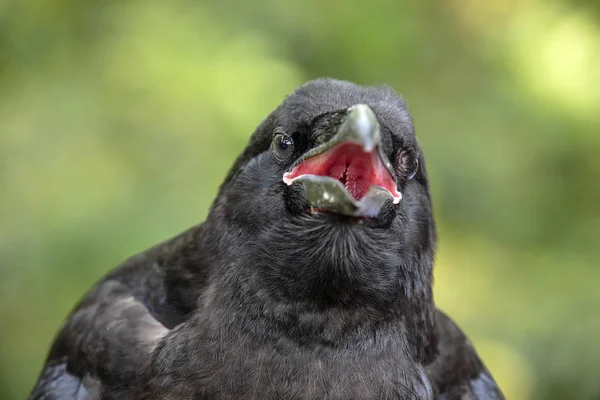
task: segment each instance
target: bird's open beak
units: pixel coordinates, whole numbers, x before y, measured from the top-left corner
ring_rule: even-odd
[[[381,129],[376,116],[368,105],[358,104],[349,108],[334,136],[327,142],[309,151],[283,175],[283,180],[288,186],[297,183],[304,186],[312,211],[328,211],[356,217],[376,217],[387,200],[396,204],[403,198],[397,187],[391,163],[383,152],[381,146]]]

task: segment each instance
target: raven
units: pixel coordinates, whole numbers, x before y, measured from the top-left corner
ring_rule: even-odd
[[[93,287],[66,320],[54,342],[30,399],[487,399],[505,398],[467,338],[447,316],[435,308],[432,290],[432,279],[436,234],[423,151],[416,139],[412,119],[404,100],[390,88],[361,86],[345,81],[323,78],[306,83],[289,96],[259,125],[223,182],[205,222],[124,262]]]

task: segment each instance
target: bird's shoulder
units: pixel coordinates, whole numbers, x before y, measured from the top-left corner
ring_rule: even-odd
[[[502,400],[504,397],[491,374],[481,360],[475,348],[460,328],[443,311],[436,309],[437,356],[431,364],[426,367],[430,378],[437,388],[440,394],[439,398],[443,400]]]
[[[202,260],[193,257],[203,257],[197,239],[202,229],[200,225],[134,256],[121,263],[90,289],[71,312],[61,327],[30,397],[34,399],[72,398],[93,399],[107,386],[122,386],[125,381],[134,382],[139,375],[139,371],[149,364],[153,349],[169,329],[186,320],[191,311],[198,292],[202,290],[205,271],[201,269]]]

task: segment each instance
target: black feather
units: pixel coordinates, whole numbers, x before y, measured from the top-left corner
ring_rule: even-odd
[[[99,283],[70,315],[55,342],[31,398],[178,399],[502,399],[502,394],[464,335],[448,318],[435,309],[432,292],[432,273],[436,234],[423,153],[416,140],[411,117],[404,100],[387,87],[369,87],[323,78],[300,87],[263,121],[230,171],[220,189],[206,222],[125,262]],[[381,122],[383,151],[394,163],[395,178],[404,197],[398,206],[388,202],[376,219],[366,220],[328,213],[308,213],[303,188],[282,183],[282,174],[306,151],[329,139],[349,106],[361,103],[369,105]],[[271,153],[271,142],[276,131],[290,135],[296,143],[294,159],[283,162]],[[419,158],[419,169],[414,179],[409,179]]]

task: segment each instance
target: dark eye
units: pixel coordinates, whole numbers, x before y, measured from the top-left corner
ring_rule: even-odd
[[[397,175],[407,181],[413,179],[417,175],[419,170],[419,166],[418,155],[413,151],[409,149],[403,149],[396,155],[396,159],[395,168]]]
[[[294,150],[294,144],[292,138],[285,134],[280,133],[275,135],[273,142],[273,149],[275,156],[281,160],[285,160],[289,159],[292,155]]]
[[[415,158],[412,166],[412,170],[408,176],[407,180],[413,179],[416,175],[419,169],[419,165],[418,158]]]

